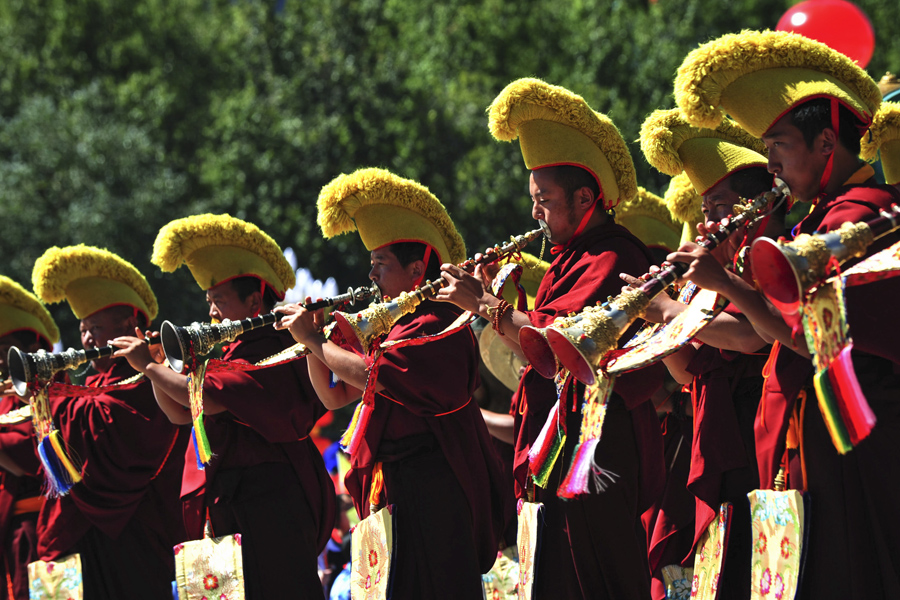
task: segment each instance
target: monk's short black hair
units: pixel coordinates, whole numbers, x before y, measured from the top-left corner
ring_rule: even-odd
[[[417,260],[424,260],[426,245],[420,242],[397,242],[388,246],[388,248],[396,257],[401,266],[405,267]],[[433,281],[440,277],[440,261],[436,252],[432,250],[425,272],[425,279]]]
[[[583,187],[587,187],[592,190],[595,199],[599,199],[601,190],[599,184],[594,176],[587,170],[581,167],[572,165],[559,165],[555,166],[545,167],[540,170],[551,173],[556,184],[560,186],[565,191],[568,202],[571,203],[575,192]]]
[[[728,178],[729,188],[743,198],[751,199],[756,197],[760,194],[770,191],[773,186],[773,175],[769,173],[766,167],[750,167],[734,172]]]
[[[791,117],[791,123],[801,131],[808,148],[812,148],[815,138],[826,128],[832,128],[831,113],[831,100],[827,98],[818,98],[801,104],[793,108],[789,113]],[[838,135],[839,141],[854,157],[860,153],[860,143],[863,124],[848,108],[839,103],[839,130]]]
[[[231,279],[232,286],[241,302],[244,302],[252,293],[261,291],[262,281],[260,278],[253,276],[243,276]],[[263,306],[263,312],[271,312],[274,307],[277,303],[278,299],[273,289],[269,285],[265,285],[265,291],[262,298]]]

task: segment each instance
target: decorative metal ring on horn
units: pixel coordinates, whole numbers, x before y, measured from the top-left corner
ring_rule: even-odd
[[[794,314],[798,312],[804,294],[824,280],[833,258],[841,263],[851,258],[863,256],[875,237],[868,224],[846,222],[836,231],[816,235],[800,234],[791,242],[776,241],[766,238],[758,238],[751,247],[751,254],[754,276],[762,291],[778,310],[786,314]]]
[[[562,366],[569,370],[576,379],[588,385],[593,384],[596,376],[595,372],[603,356],[617,347],[619,338],[644,312],[652,299],[639,289],[632,288],[598,307],[582,311],[580,319],[573,319],[572,323],[558,322],[547,329],[547,339],[549,344]]]
[[[89,361],[110,356],[118,349],[109,345],[104,347],[87,350],[77,350],[70,348],[60,353],[49,353],[44,350],[39,350],[32,353],[27,353],[15,347],[10,348],[7,361],[13,386],[17,394],[22,397],[26,396],[29,384],[36,381],[49,382],[58,371],[73,369]]]

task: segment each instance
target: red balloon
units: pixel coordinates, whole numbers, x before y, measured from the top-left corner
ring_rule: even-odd
[[[776,29],[782,31],[792,31],[821,42],[855,60],[860,67],[865,68],[871,59],[874,50],[875,40],[873,27],[868,17],[858,6],[846,0],[806,0],[792,7],[779,19]]]

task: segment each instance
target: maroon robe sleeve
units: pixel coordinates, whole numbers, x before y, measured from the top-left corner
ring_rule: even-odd
[[[472,356],[459,346],[478,346],[471,328],[467,326],[443,339],[422,344],[390,349],[381,356],[378,368],[378,382],[384,386],[390,400],[399,404],[414,415],[426,417],[446,414],[460,409],[471,401],[473,391],[479,384],[477,368],[472,369]],[[414,319],[400,321],[390,332],[387,341],[399,340],[437,334],[447,327],[452,321],[451,316],[459,314],[456,310],[447,315],[442,306],[438,311],[423,314]]]
[[[305,357],[283,365],[251,371],[222,371],[206,374],[203,386],[204,397],[217,402],[242,423],[250,427],[271,443],[282,443],[293,442],[307,437],[317,421],[326,411],[316,395],[308,378]],[[280,332],[267,331],[250,337],[249,341],[231,345],[222,359],[247,363],[255,363],[272,355],[274,339],[276,351],[290,346],[294,340]],[[299,390],[300,393],[278,393],[284,389]]]
[[[41,470],[40,462],[35,450],[34,439],[34,431],[32,422],[30,419],[20,423],[0,426],[0,451],[4,452],[23,471],[26,476],[37,476]],[[13,397],[0,398],[0,414],[5,414],[23,405]]]
[[[169,541],[184,532],[179,522],[159,522],[163,503],[174,515],[177,487],[171,485],[171,498],[165,497],[154,486],[165,481],[167,477],[156,478],[169,469],[180,473],[185,438],[157,406],[150,381],[144,380],[136,386],[85,397],[50,397],[50,404],[55,423],[73,459],[81,464],[82,481],[76,484],[67,496],[46,499],[38,521],[39,546],[42,559],[55,559],[70,550],[92,525],[114,540],[134,517],[159,537],[147,542],[158,546],[157,551],[168,559]],[[109,374],[94,380],[99,385],[112,384],[134,374],[127,365],[116,364]],[[158,501],[142,503],[151,488],[159,497]]]

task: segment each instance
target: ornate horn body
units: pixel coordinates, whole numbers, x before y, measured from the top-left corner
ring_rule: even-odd
[[[826,233],[810,235],[801,233],[792,242],[774,241],[768,238],[758,238],[751,247],[754,276],[762,291],[775,307],[786,314],[796,314],[805,293],[822,282],[828,273],[833,259],[840,263],[852,258],[863,256],[870,245],[878,238],[900,228],[900,207],[893,205],[890,212],[882,211],[882,216],[869,222],[853,223],[844,223],[839,229]]]
[[[111,346],[105,346],[100,348],[77,350],[70,348],[60,353],[49,353],[44,350],[39,350],[33,353],[26,353],[15,347],[9,349],[8,362],[10,376],[15,390],[18,395],[24,397],[27,392],[28,384],[36,381],[48,383],[58,371],[73,369],[93,360],[111,356],[118,348]],[[157,343],[149,340],[148,343]]]
[[[426,299],[432,296],[446,284],[446,280],[442,278],[434,282],[428,281],[422,287],[410,292],[403,292],[395,300],[374,304],[361,312],[349,314],[336,311],[333,314],[344,339],[360,352],[367,352],[374,340],[388,333],[400,318],[415,311],[416,307]],[[517,236],[502,246],[496,246],[485,253],[480,260],[468,259],[457,266],[471,273],[478,264],[488,264],[502,259],[522,249],[529,243],[542,235],[547,235],[546,223],[541,222],[541,227],[525,234]]]
[[[281,318],[281,312],[272,312],[267,314],[238,321],[224,320],[218,324],[194,323],[186,327],[177,326],[169,321],[164,321],[160,329],[160,337],[163,347],[163,351],[172,369],[180,374],[185,367],[194,368],[197,358],[210,353],[217,344],[233,341],[242,333],[273,324]],[[351,304],[371,298],[378,292],[375,285],[368,287],[351,288],[344,294],[302,305],[308,310],[312,311],[346,302]]]
[[[652,299],[681,277],[690,268],[686,264],[676,263],[658,272],[645,275],[648,279],[640,288],[630,289],[598,306],[587,307],[577,314],[557,319],[545,329],[525,327],[520,330],[520,344],[526,357],[535,369],[544,376],[552,377],[556,371],[548,372],[556,360],[584,384],[594,384],[596,370],[600,367],[603,357],[616,347],[619,339],[637,318],[642,317]],[[734,231],[760,217],[765,210],[786,194],[786,186],[779,182],[774,190],[761,194],[747,204],[735,207],[736,216],[722,223],[718,231],[709,234],[697,243],[702,247],[712,249],[728,238]]]

